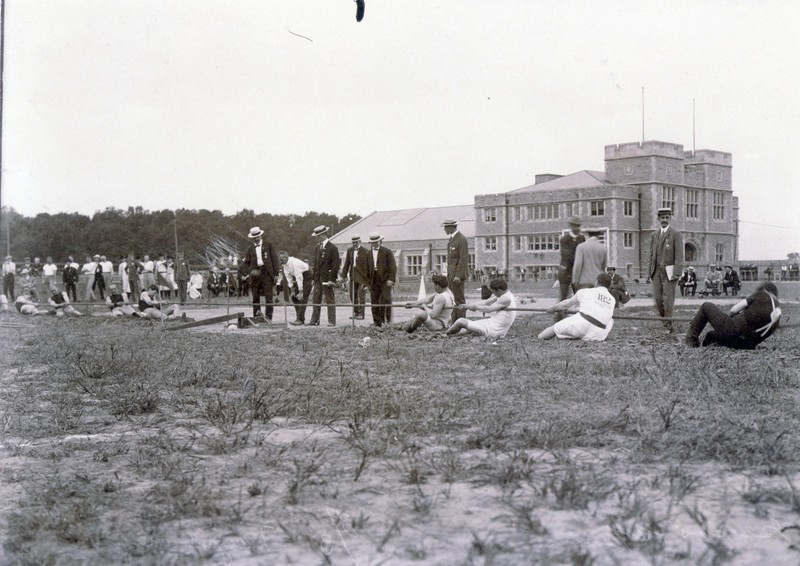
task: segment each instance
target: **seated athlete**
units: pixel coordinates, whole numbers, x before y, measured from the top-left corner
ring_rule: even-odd
[[[122,316],[145,317],[143,313],[136,310],[129,304],[125,301],[124,296],[120,294],[116,285],[112,284],[109,288],[108,295],[106,298],[106,304],[110,307],[111,315],[116,317]]]
[[[49,286],[50,296],[48,303],[52,306],[57,317],[61,317],[66,314],[74,316],[82,316],[82,313],[78,312],[70,303],[67,293],[59,290],[55,282],[50,282]]]
[[[18,312],[24,315],[44,315],[48,314],[48,311],[39,309],[37,304],[32,300],[30,290],[24,289],[21,295],[18,296],[15,301],[15,306]]]
[[[491,280],[489,287],[494,296],[478,303],[465,305],[465,309],[487,313],[496,313],[493,317],[476,320],[470,320],[466,318],[459,318],[448,328],[447,335],[454,335],[464,329],[471,333],[487,337],[493,340],[505,336],[516,318],[516,311],[511,309],[516,309],[516,301],[514,295],[510,292],[506,281],[500,278]]]
[[[616,302],[609,289],[611,282],[611,277],[605,273],[601,273],[597,278],[595,287],[578,290],[573,296],[547,309],[550,313],[567,310],[576,305],[579,307],[577,313],[564,319],[545,329],[538,335],[539,339],[547,340],[556,337],[562,339],[577,339],[591,341],[601,341],[605,340],[613,326],[613,314]]]
[[[447,329],[452,312],[455,305],[455,301],[452,291],[449,290],[447,277],[440,275],[433,275],[431,279],[434,285],[435,293],[430,294],[424,299],[413,302],[406,303],[405,308],[421,307],[423,310],[415,315],[411,320],[404,323],[401,329],[409,333],[414,332],[420,325],[429,330],[435,331]]]
[[[777,329],[782,314],[779,305],[777,288],[773,282],[763,282],[751,295],[733,306],[727,314],[711,302],[703,303],[691,322],[686,337],[686,344],[691,347],[697,347],[701,345],[699,337],[707,323],[714,329],[707,333],[702,341],[703,346],[717,344],[738,349],[752,349],[768,337]]]
[[[162,304],[159,300],[159,287],[153,284],[141,293],[139,301],[139,309],[143,314],[145,318],[164,320],[175,318],[180,316],[178,305],[172,304],[173,305]]]

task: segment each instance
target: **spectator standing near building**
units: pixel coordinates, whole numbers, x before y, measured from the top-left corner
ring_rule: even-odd
[[[397,271],[395,258],[391,250],[382,245],[383,238],[377,233],[371,233],[369,239],[371,247],[367,264],[367,275],[370,282],[371,311],[373,318],[373,326],[380,327],[391,322],[392,316],[391,304],[392,300],[392,291],[396,278]]]
[[[674,333],[672,321],[675,295],[675,288],[684,260],[684,249],[682,237],[679,232],[670,226],[672,211],[668,208],[660,208],[656,214],[661,227],[652,234],[650,243],[649,272],[649,277],[652,283],[653,294],[656,308],[662,320],[663,326],[667,333]]]
[[[469,246],[466,238],[458,229],[457,219],[448,219],[443,222],[444,231],[449,236],[447,259],[447,270],[448,286],[454,297],[457,306],[452,313],[452,322],[466,315],[466,311],[461,307],[466,303],[465,292],[465,283],[469,275]]]
[[[367,272],[367,263],[369,251],[361,245],[361,239],[360,235],[352,235],[351,240],[352,245],[345,253],[345,258],[341,273],[339,277],[339,281],[348,281],[349,296],[353,305],[353,313],[351,318],[358,319],[364,319],[365,315],[365,305],[366,293],[369,283]]]
[[[595,287],[598,275],[605,272],[607,263],[607,252],[605,244],[599,241],[599,237],[600,232],[595,230],[586,231],[590,238],[576,246],[571,281],[574,290]]]
[[[280,274],[280,266],[277,254],[272,244],[263,239],[264,231],[257,227],[252,227],[247,236],[250,241],[243,263],[247,266],[252,294],[253,312],[254,317],[261,315],[264,320],[271,321],[273,316],[273,291],[275,287],[275,278]],[[262,294],[266,300],[265,310],[263,316],[261,312],[260,298]]]
[[[324,297],[327,309],[328,326],[336,326],[336,312],[334,288],[339,274],[340,261],[338,249],[328,238],[329,228],[322,224],[314,229],[312,235],[316,240],[311,267],[313,282],[313,300],[312,318],[308,325],[319,326],[321,314],[321,303]]]
[[[559,288],[559,301],[565,300],[569,295],[571,289],[574,294],[576,287],[572,279],[574,267],[577,246],[586,241],[585,236],[579,232],[582,222],[579,217],[573,216],[568,219],[567,223],[569,228],[568,232],[561,237],[559,241],[560,261],[557,277]],[[560,320],[564,315],[560,312],[556,312],[556,320]]]
[[[79,279],[79,270],[80,266],[75,262],[73,257],[70,255],[65,263],[62,276],[65,292],[69,298],[71,294],[73,302],[77,302],[77,286]]]
[[[4,256],[5,257],[2,269],[3,279],[3,294],[11,301],[15,301],[15,286],[16,266],[11,255]]]

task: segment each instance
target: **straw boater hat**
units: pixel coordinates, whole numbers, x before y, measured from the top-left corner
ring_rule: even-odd
[[[312,236],[318,236],[327,233],[329,229],[325,226],[324,225],[320,225],[315,228],[312,234]]]
[[[93,255],[92,259],[96,259],[95,258],[99,259],[100,257],[100,255],[98,254],[94,254],[96,255]]]
[[[260,228],[256,226],[251,228],[247,236],[250,239],[254,239],[260,237],[264,234],[264,231],[260,229]]]
[[[657,212],[657,216],[666,215],[672,216],[672,210],[669,208],[659,208]]]
[[[351,236],[351,241],[353,242],[362,240],[359,234],[355,234]]]
[[[369,242],[372,243],[380,242],[383,239],[380,234],[376,233],[371,233],[369,237]]]
[[[453,219],[446,219],[442,224],[443,227],[457,227],[457,220]]]
[[[692,266],[689,266],[687,269],[690,271],[694,271],[696,269]]]
[[[568,224],[573,225],[580,226],[582,225],[582,221],[580,217],[576,216],[573,216],[568,219]]]

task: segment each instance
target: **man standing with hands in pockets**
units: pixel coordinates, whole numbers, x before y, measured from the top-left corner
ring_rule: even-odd
[[[669,208],[659,208],[657,215],[660,228],[651,235],[649,266],[648,274],[652,282],[653,293],[657,310],[660,316],[664,319],[662,322],[666,332],[670,334],[674,333],[672,320],[673,312],[676,285],[684,260],[684,246],[681,234],[669,225],[673,214]]]
[[[448,219],[443,222],[444,231],[449,237],[447,259],[447,270],[448,286],[453,295],[457,307],[461,306],[466,304],[465,293],[465,283],[469,275],[469,249],[466,237],[458,231],[456,219]],[[451,323],[466,316],[466,310],[462,308],[455,308],[452,312]]]

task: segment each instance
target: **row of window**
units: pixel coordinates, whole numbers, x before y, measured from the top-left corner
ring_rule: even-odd
[[[559,219],[563,205],[555,203],[543,204],[510,207],[511,222],[547,220]],[[686,203],[685,214],[687,218],[699,218],[700,212],[700,191],[696,189],[686,189]],[[724,193],[720,191],[712,191],[712,219],[717,220],[725,220],[725,200]],[[662,192],[661,208],[668,208],[675,212],[675,186],[663,186]],[[605,201],[601,200],[589,201],[589,217],[605,216]],[[565,218],[579,215],[579,203],[563,203],[564,214]],[[635,217],[635,200],[623,200],[623,216],[628,217]],[[497,221],[497,207],[488,207],[483,210],[483,220],[488,223]]]

